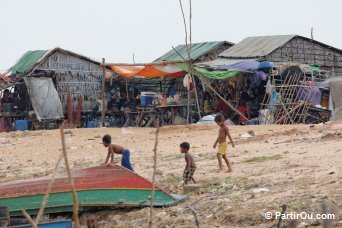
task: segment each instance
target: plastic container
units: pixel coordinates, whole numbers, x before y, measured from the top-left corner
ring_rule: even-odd
[[[142,106],[146,106],[151,105],[154,98],[154,96],[142,96],[140,97],[141,103]]]
[[[142,92],[140,98],[142,107],[143,106],[153,105],[152,104],[152,102],[156,96],[156,93],[152,92]]]
[[[23,131],[28,130],[28,120],[16,120],[15,123],[15,130],[19,131]]]
[[[87,128],[94,128],[94,121],[88,121],[87,124]]]

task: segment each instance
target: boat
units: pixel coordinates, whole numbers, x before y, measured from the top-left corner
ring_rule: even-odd
[[[152,183],[146,179],[131,171],[118,165],[105,165],[101,166],[97,166],[84,169],[73,172],[74,183],[77,193],[80,211],[87,211],[104,207],[140,207],[149,206],[151,197]],[[17,181],[5,183],[0,183],[0,206],[5,206],[9,208],[10,216],[21,216],[23,210],[32,215],[37,214],[50,181],[51,177],[43,177],[33,179]],[[46,214],[68,212],[72,212],[73,208],[73,200],[69,180],[66,175],[56,176],[45,211]],[[154,207],[161,207],[170,206],[187,199],[187,196],[168,193],[155,185]]]
[[[57,221],[47,222],[40,223],[38,224],[38,228],[72,228],[72,220],[65,220],[61,221]],[[32,225],[30,224],[25,224],[23,225],[11,226],[11,228],[32,228]]]

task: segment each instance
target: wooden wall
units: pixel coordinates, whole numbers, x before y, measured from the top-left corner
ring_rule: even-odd
[[[73,96],[74,104],[74,110],[76,110],[78,97],[82,95],[83,101],[83,111],[91,111],[95,106],[97,100],[101,99],[101,84],[103,73],[101,67],[98,65],[89,61],[79,58],[75,56],[66,54],[67,53],[56,52],[47,59],[37,70],[42,70],[51,71],[55,72],[54,76],[56,84],[55,85],[61,101],[64,111],[66,111],[67,105],[67,100],[69,95]]]
[[[271,53],[270,55],[266,56],[267,60],[277,62],[288,62],[288,61],[311,65],[315,65],[319,66],[323,69],[331,71],[333,70],[337,73],[342,73],[342,53],[330,49],[318,43],[297,37],[290,41],[280,48]]]

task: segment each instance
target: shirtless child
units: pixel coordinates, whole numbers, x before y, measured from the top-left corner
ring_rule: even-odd
[[[126,168],[132,171],[134,171],[130,162],[130,151],[121,146],[114,144],[111,143],[111,136],[107,134],[108,135],[104,135],[102,140],[105,147],[108,147],[108,152],[106,160],[104,164],[104,165],[108,163],[109,159],[110,158],[111,158],[111,162],[108,164],[113,164],[114,162],[114,154],[122,154],[121,165]]]
[[[219,133],[218,137],[213,146],[214,149],[218,144],[217,160],[218,158],[219,168],[219,172],[223,171],[222,170],[222,158],[223,158],[228,168],[228,171],[226,172],[233,172],[232,167],[227,157],[227,149],[228,145],[226,141],[227,135],[232,145],[232,147],[235,147],[235,145],[229,132],[229,130],[227,126],[226,126],[224,122],[225,120],[222,114],[218,114],[217,116],[216,114],[214,121],[220,126]]]
[[[184,154],[184,157],[186,162],[186,166],[184,170],[183,175],[184,184],[186,185],[191,180],[194,182],[192,183],[196,183],[195,179],[193,177],[194,173],[196,169],[196,165],[194,160],[190,153],[189,154],[190,145],[188,142],[184,142],[180,144],[180,152]]]

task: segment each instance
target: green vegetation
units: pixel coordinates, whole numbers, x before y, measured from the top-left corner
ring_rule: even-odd
[[[267,161],[274,160],[278,160],[282,158],[283,157],[279,154],[271,156],[266,157],[268,156],[253,157],[244,161],[244,162],[249,163],[261,163]]]

